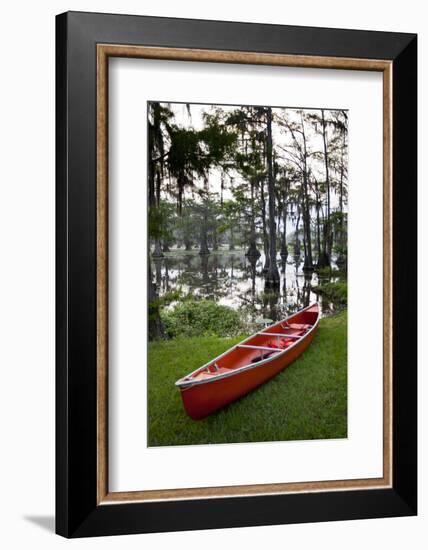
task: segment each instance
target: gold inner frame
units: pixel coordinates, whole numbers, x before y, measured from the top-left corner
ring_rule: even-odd
[[[206,498],[304,492],[385,488],[392,486],[392,261],[392,62],[383,60],[368,60],[356,58],[345,58],[194,49],[98,44],[97,49],[97,276],[97,504],[102,505],[112,503]],[[109,57],[127,57],[153,59],[210,62],[353,70],[376,71],[383,73],[383,476],[379,478],[265,484],[161,490],[147,490],[124,492],[109,492],[108,485],[108,61]]]

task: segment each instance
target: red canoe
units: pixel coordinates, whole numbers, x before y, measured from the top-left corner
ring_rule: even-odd
[[[176,386],[180,389],[185,410],[192,419],[201,419],[246,394],[276,375],[302,354],[311,342],[317,330],[320,313],[318,304],[312,304],[287,318],[274,324],[255,334],[233,347],[203,366],[177,381]]]

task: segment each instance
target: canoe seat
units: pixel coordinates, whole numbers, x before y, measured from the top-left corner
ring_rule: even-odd
[[[240,344],[236,346],[239,348],[243,348],[257,350],[261,350],[270,352],[275,351],[279,348],[276,347],[270,346],[247,345],[243,344]]]
[[[305,330],[305,331],[313,327],[312,326],[312,325],[300,323],[286,323],[281,325],[282,328],[286,329],[301,330]]]
[[[302,324],[293,324],[293,322],[290,326],[293,328],[302,330],[306,330],[313,327],[309,324],[300,323]]]
[[[282,338],[296,339],[300,339],[302,335],[298,334],[276,333],[266,332],[264,332],[262,331],[257,334],[267,336],[272,336]]]

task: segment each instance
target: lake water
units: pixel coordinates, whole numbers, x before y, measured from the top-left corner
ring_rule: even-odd
[[[243,250],[212,252],[209,256],[201,257],[196,250],[189,252],[177,250],[166,254],[162,259],[152,260],[152,268],[159,296],[178,289],[185,295],[191,294],[196,297],[215,300],[219,304],[226,305],[240,311],[247,320],[253,322],[261,322],[261,319],[276,321],[314,302],[320,303],[323,316],[333,313],[339,309],[338,305],[327,301],[312,291],[312,287],[319,285],[319,279],[316,273],[305,275],[302,270],[303,258],[297,259],[290,255],[286,263],[278,259],[278,267],[281,279],[279,291],[266,290],[263,272],[264,254],[255,263],[249,261]],[[326,280],[336,281],[335,277]]]

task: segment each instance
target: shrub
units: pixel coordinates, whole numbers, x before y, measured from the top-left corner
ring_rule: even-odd
[[[314,292],[319,293],[330,301],[344,306],[347,305],[347,283],[343,281],[336,282],[329,282],[313,288]]]
[[[342,270],[337,269],[339,268],[334,267],[330,267],[326,266],[328,267],[318,268],[316,270],[319,277],[337,277],[341,279],[347,278],[346,277],[346,273]]]
[[[198,336],[207,336],[211,335],[221,337],[228,337],[237,335],[242,333],[243,327],[239,313],[231,308],[209,300],[201,300],[199,301],[188,301],[180,303],[171,310],[161,312],[162,320],[166,335],[170,338]]]

